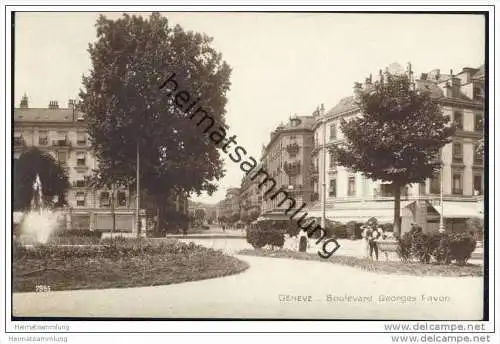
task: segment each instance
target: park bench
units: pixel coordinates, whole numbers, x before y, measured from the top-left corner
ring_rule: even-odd
[[[380,253],[384,253],[386,260],[389,260],[389,253],[392,253],[392,255],[396,255],[398,254],[398,250],[399,244],[397,240],[390,238],[392,239],[384,239],[377,241],[378,249]]]

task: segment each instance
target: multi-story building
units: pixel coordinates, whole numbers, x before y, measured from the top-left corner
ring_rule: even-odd
[[[188,202],[188,211],[191,217],[196,217],[196,214],[197,210],[202,210],[204,213],[204,222],[211,223],[215,222],[217,220],[216,209],[216,205],[202,203],[200,202],[194,202],[190,200]]]
[[[313,190],[313,186],[311,178],[311,154],[313,147],[313,126],[317,116],[313,115],[298,116],[291,117],[286,125],[280,125],[271,133],[269,142],[263,149],[261,161],[262,166],[267,172],[276,182],[276,189],[282,189],[300,205],[302,202],[307,203],[314,199]],[[261,213],[265,216],[271,216],[271,214],[283,214],[283,207],[278,206],[284,197],[267,197],[263,194],[268,189],[262,188],[260,193],[262,197]]]
[[[237,216],[239,220],[240,212],[240,188],[227,188],[225,199],[220,201],[217,205],[217,218],[223,218],[227,221],[230,221],[230,219]]]
[[[25,94],[22,98],[19,107],[14,109],[14,127],[13,156],[15,160],[27,149],[35,147],[49,154],[66,169],[70,183],[70,187],[65,196],[71,221],[71,228],[77,228],[95,230],[108,230],[112,228],[112,209],[114,203],[115,229],[121,231],[136,231],[136,200],[135,193],[125,187],[118,187],[114,190],[93,188],[88,185],[87,179],[98,166],[89,141],[87,125],[85,114],[78,111],[74,100],[69,100],[67,108],[60,108],[57,101],[50,101],[48,108],[30,108],[28,98]],[[182,212],[187,212],[187,198],[183,197],[177,197],[176,208]],[[145,211],[141,210],[140,215],[144,215]]]
[[[409,185],[402,192],[401,212],[402,216],[402,232],[408,230],[411,222],[416,222],[428,231],[437,230],[442,212],[447,230],[460,231],[465,228],[465,219],[482,215],[478,213],[478,201],[482,199],[484,181],[483,154],[477,154],[478,141],[483,138],[484,122],[484,66],[477,68],[465,68],[457,74],[442,74],[438,69],[422,74],[418,80],[414,80],[415,88],[430,91],[432,97],[438,101],[444,114],[449,116],[458,128],[452,142],[441,148],[442,172],[424,183]],[[393,186],[380,181],[373,181],[360,174],[338,165],[327,148],[343,140],[343,134],[340,128],[340,120],[360,115],[360,111],[356,104],[354,97],[346,97],[319,118],[314,128],[313,167],[319,171],[318,178],[314,183],[315,192],[326,192],[325,213],[329,219],[342,222],[355,221],[362,222],[373,216],[381,222],[393,223]],[[321,199],[309,208],[310,215],[321,216]],[[390,66],[392,73],[413,73],[409,67],[405,72],[399,65],[394,64]],[[372,82],[371,77],[366,79],[364,87],[369,88]],[[442,208],[440,202],[441,182],[443,191],[443,200]]]
[[[252,180],[246,173],[242,179],[240,191],[240,218],[244,221],[255,220],[256,216],[260,215],[262,203],[262,196],[258,186],[258,180]]]

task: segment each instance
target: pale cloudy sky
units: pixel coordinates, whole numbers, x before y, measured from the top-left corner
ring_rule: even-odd
[[[260,157],[262,145],[268,141],[270,131],[294,114],[309,114],[322,102],[328,110],[342,98],[351,95],[354,83],[396,61],[404,66],[410,61],[417,74],[438,68],[447,73],[452,69],[457,72],[466,66],[476,67],[484,63],[484,17],[478,15],[396,14],[246,13],[163,13],[175,24],[179,24],[186,29],[205,33],[214,38],[213,45],[233,69],[231,90],[228,95],[227,117],[231,134],[236,134],[238,142],[255,158]],[[68,99],[77,97],[82,77],[90,69],[90,60],[86,50],[89,42],[96,40],[95,23],[98,13],[17,13],[15,28],[15,98],[17,104],[24,93],[28,95],[31,107],[46,107],[50,100],[57,100],[64,107]],[[214,203],[222,199],[228,187],[239,186],[242,175],[238,165],[226,158],[227,175],[220,183],[219,191],[211,197],[203,195],[198,200]],[[110,17],[119,17],[121,13],[106,13]]]

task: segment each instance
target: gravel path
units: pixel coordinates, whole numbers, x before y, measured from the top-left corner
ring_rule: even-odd
[[[482,278],[466,277],[425,277],[384,275],[372,273],[349,267],[319,262],[245,256],[236,256],[250,264],[250,268],[241,274],[215,279],[164,286],[118,289],[66,291],[43,293],[14,293],[13,298],[13,314],[19,316],[128,317],[195,318],[282,318],[321,319],[361,319],[480,320],[482,313]],[[214,245],[228,247],[234,251],[236,243],[227,241],[218,240]]]

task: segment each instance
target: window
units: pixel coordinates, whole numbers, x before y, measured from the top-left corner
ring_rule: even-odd
[[[474,189],[474,194],[477,195],[482,195],[483,193],[483,188],[482,175],[474,175],[473,183]]]
[[[478,165],[482,165],[483,163],[483,159],[484,151],[480,151],[479,148],[480,146],[477,144],[476,143],[473,147],[473,154],[474,158],[473,160],[474,164]]]
[[[329,155],[329,167],[332,168],[336,167],[336,163],[335,156],[333,152],[330,152]]]
[[[295,140],[296,138],[295,134],[294,136],[293,134],[291,137],[290,135],[290,140]]]
[[[16,131],[15,133],[14,131],[14,145],[17,146],[21,145],[23,144],[23,140],[22,133],[20,131]]]
[[[294,175],[290,175],[289,178],[289,185],[291,185],[295,186],[297,181],[297,177]]]
[[[441,180],[440,172],[436,172],[430,180],[430,193],[433,194],[440,194],[441,190]]]
[[[66,164],[67,160],[67,155],[65,151],[58,151],[57,154],[57,160],[62,164]]]
[[[67,142],[67,139],[66,132],[61,131],[57,133],[57,138],[56,145],[63,146],[65,146]]]
[[[77,192],[76,195],[76,205],[79,206],[85,206],[85,193],[83,192]]]
[[[483,100],[483,91],[481,87],[477,86],[476,85],[473,89],[473,96],[474,100]]]
[[[355,177],[356,176],[349,176],[348,179],[348,196],[354,196],[356,192]]]
[[[331,124],[330,127],[330,140],[335,140],[337,137],[337,128],[336,124]]]
[[[86,161],[85,152],[78,152],[77,155],[77,166],[85,166],[86,164],[85,159]]]
[[[329,184],[329,196],[332,197],[336,197],[337,195],[337,179],[335,178],[331,178]]]
[[[455,111],[454,114],[454,123],[458,131],[459,130],[463,130],[463,113],[458,111]]]
[[[456,163],[462,163],[463,161],[463,147],[461,143],[453,143],[452,149],[453,153],[453,162]]]
[[[44,130],[43,131],[39,131],[39,145],[47,145],[48,143],[48,132]]]
[[[381,184],[380,187],[380,196],[385,197],[393,197],[394,195],[394,188],[392,184]]]
[[[86,133],[84,132],[77,132],[77,144],[80,145],[85,145],[86,143]]]
[[[478,132],[483,132],[484,129],[483,116],[482,114],[475,114],[474,121],[474,130]]]
[[[78,187],[85,187],[85,179],[80,179],[75,181],[75,186]]]
[[[462,175],[461,173],[455,173],[453,174],[452,187],[452,193],[455,194],[459,194],[459,195],[463,194]]]
[[[99,201],[101,207],[110,207],[110,196],[109,192],[105,191],[106,192],[101,192],[100,196]]]
[[[123,191],[118,191],[117,194],[117,200],[118,206],[126,206],[127,202],[126,197],[126,193]]]

